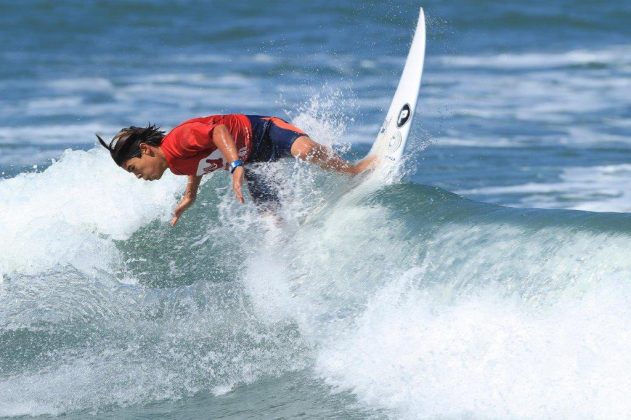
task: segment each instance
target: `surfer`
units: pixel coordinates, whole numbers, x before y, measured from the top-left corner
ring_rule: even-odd
[[[144,180],[159,180],[167,169],[177,175],[188,175],[188,182],[184,195],[174,210],[171,225],[175,225],[183,214],[195,201],[202,176],[221,168],[231,171],[233,192],[239,202],[244,203],[242,188],[245,179],[254,203],[263,210],[274,209],[279,203],[274,187],[252,170],[253,164],[260,162],[272,162],[284,157],[292,156],[318,165],[324,169],[331,170],[350,175],[355,175],[369,169],[376,159],[370,156],[354,164],[344,161],[330,149],[316,142],[299,128],[277,117],[236,114],[193,118],[182,123],[166,134],[153,124],[143,127],[130,127],[121,129],[108,144],[97,134],[100,144],[107,149],[118,166]]]

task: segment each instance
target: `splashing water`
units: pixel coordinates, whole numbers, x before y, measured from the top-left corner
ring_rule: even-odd
[[[140,182],[112,165],[106,153],[92,149],[88,152],[68,151],[46,170],[0,181],[2,244],[0,266],[4,281],[0,285],[0,414],[6,416],[92,412],[211,395],[215,405],[244,385],[280,381],[293,372],[305,380],[316,380],[327,394],[342,401],[348,391],[369,414],[408,418],[455,417],[625,417],[631,412],[626,395],[631,358],[626,351],[631,335],[628,241],[631,233],[631,218],[624,214],[512,209],[472,202],[439,189],[373,178],[359,185],[346,178],[291,160],[261,167],[262,173],[281,182],[282,224],[260,215],[252,205],[240,206],[233,199],[226,174],[216,174],[203,184],[197,203],[175,229],[165,223],[186,180],[169,176],[157,183]],[[295,119],[327,134],[319,137],[335,141],[343,134],[343,123],[319,120],[317,103]],[[297,391],[286,398],[297,400],[304,396]]]

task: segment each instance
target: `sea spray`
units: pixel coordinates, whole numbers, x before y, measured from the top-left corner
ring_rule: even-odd
[[[0,230],[3,239],[0,243],[0,274],[5,276],[12,273],[34,274],[69,264],[87,269],[91,267],[105,268],[116,252],[105,236],[115,239],[126,239],[138,228],[149,221],[166,218],[175,202],[175,195],[183,186],[183,180],[168,174],[158,183],[139,182],[135,178],[116,167],[103,151],[94,149],[87,152],[67,150],[60,159],[41,172],[23,173],[13,178],[0,181]]]
[[[114,166],[106,153],[96,151],[70,152],[43,172],[1,181],[0,187],[19,212],[3,216],[8,230],[34,223],[52,258],[27,266],[35,252],[7,258],[6,280],[0,286],[0,344],[5,355],[0,366],[0,415],[23,415],[98,412],[114,407],[138,406],[205,395],[229,395],[240,387],[297,374],[301,382],[329,383],[328,398],[341,402],[350,392],[366,407],[397,417],[475,416],[480,417],[550,417],[554,416],[625,417],[631,410],[622,392],[630,386],[626,377],[631,361],[625,351],[630,339],[628,239],[631,235],[631,218],[627,215],[554,210],[514,209],[470,201],[438,188],[371,178],[359,186],[346,176],[331,174],[304,163],[290,160],[257,168],[270,179],[285,180],[281,189],[281,221],[261,215],[250,201],[244,207],[235,201],[226,173],[216,173],[202,185],[197,202],[173,229],[167,218],[185,184],[183,178],[168,177],[158,183],[140,182]],[[11,230],[16,246],[28,244],[15,230]],[[62,221],[72,228],[59,235]],[[50,246],[61,239],[64,247]],[[71,201],[64,191],[74,191]]]

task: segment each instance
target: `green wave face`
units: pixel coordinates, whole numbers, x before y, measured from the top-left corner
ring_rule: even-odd
[[[221,406],[220,395],[247,384],[257,387],[264,380],[311,381],[326,394],[329,386],[355,390],[352,395],[332,393],[336,412],[363,413],[349,408],[358,401],[377,408],[410,413],[436,399],[428,413],[443,413],[458,393],[472,395],[479,385],[510,394],[503,403],[491,395],[480,396],[478,412],[490,415],[517,410],[524,389],[535,384],[526,380],[513,392],[508,379],[497,382],[470,374],[472,366],[504,378],[513,370],[527,372],[539,364],[527,356],[536,352],[542,363],[557,367],[531,380],[553,383],[560,374],[568,378],[568,390],[577,390],[585,380],[599,380],[629,362],[626,358],[604,361],[611,352],[602,346],[584,346],[592,333],[617,351],[616,337],[626,333],[631,315],[626,307],[631,261],[627,258],[631,221],[629,215],[555,210],[517,209],[474,202],[437,188],[413,184],[356,186],[349,192],[349,180],[290,163],[265,169],[271,178],[295,174],[284,186],[282,221],[260,215],[253,206],[238,206],[220,174],[203,185],[198,201],[176,229],[169,227],[160,209],[170,209],[176,198],[150,205],[152,194],[143,184],[135,194],[146,214],[125,232],[114,226],[132,213],[118,194],[105,199],[117,201],[120,212],[99,228],[87,224],[66,231],[66,236],[41,238],[46,242],[64,241],[68,253],[75,248],[81,258],[34,269],[22,268],[6,274],[1,287],[0,345],[4,356],[0,365],[3,414],[19,413],[19,402],[28,397],[34,408],[21,413],[59,414],[141,405],[168,399],[195,398],[200,393],[215,395],[208,404]],[[407,371],[428,379],[412,383],[415,393],[405,400],[380,391],[404,386]],[[586,372],[561,364],[573,352],[588,358],[594,370]],[[556,408],[556,398],[550,397],[529,414],[538,415]],[[82,244],[101,240],[100,252],[81,254]],[[167,180],[161,196],[182,186]],[[609,399],[591,396],[594,410]],[[374,365],[380,381],[364,370],[365,365]],[[615,309],[619,320],[611,322],[609,308]],[[457,393],[436,391],[452,385]],[[383,395],[375,401],[369,395],[377,390]],[[625,380],[620,373],[613,375],[613,382]],[[406,350],[412,358],[395,357]]]

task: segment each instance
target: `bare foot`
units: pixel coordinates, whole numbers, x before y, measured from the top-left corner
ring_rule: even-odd
[[[378,164],[378,159],[376,155],[369,155],[363,159],[353,166],[353,175],[357,175],[363,172],[374,168]]]

